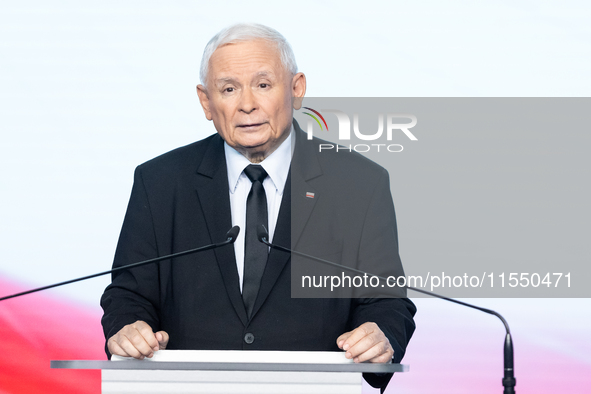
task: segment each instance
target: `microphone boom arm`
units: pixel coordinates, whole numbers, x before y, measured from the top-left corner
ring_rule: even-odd
[[[183,256],[194,253],[217,248],[235,242],[240,229],[238,226],[234,226],[226,235],[227,239],[222,242],[180,252],[143,261],[119,267],[109,270],[78,278],[73,279],[45,286],[25,291],[0,298],[1,301],[40,291],[69,284],[105,275],[119,271],[134,268],[153,263],[159,262],[165,260]]]
[[[509,326],[505,318],[497,312],[492,310],[447,297],[425,290],[409,286],[405,286],[405,288],[411,290],[437,298],[475,309],[495,316],[500,319],[504,326],[506,331],[504,346],[504,378],[501,380],[504,387],[504,394],[515,394],[514,388],[516,383],[514,375],[514,363],[512,337]],[[383,281],[388,282],[386,278],[353,268],[349,267],[316,257],[312,256],[278,245],[274,245],[268,241],[268,233],[264,225],[257,226],[257,234],[259,241],[272,248],[303,257],[315,260],[324,264],[362,274],[376,277]]]

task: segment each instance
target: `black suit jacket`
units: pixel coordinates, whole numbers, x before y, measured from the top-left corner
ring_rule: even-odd
[[[414,329],[415,306],[407,299],[291,298],[290,254],[271,249],[252,316],[248,321],[240,292],[233,244],[217,249],[114,274],[100,301],[105,313],[102,319],[105,337],[109,338],[126,325],[142,319],[155,330],[164,330],[170,334],[169,349],[314,350],[337,351],[336,337],[366,322],[375,322],[386,334],[394,349],[394,362],[400,362]],[[398,274],[402,273],[398,250],[395,218],[387,171],[356,153],[318,151],[319,139],[309,141],[296,122],[296,146],[280,209],[273,242],[337,262],[358,267],[360,262],[387,261]],[[227,174],[222,137],[215,135],[165,154],[138,166],[113,265],[116,267],[221,241],[232,225]],[[381,385],[389,379],[379,379],[374,384]],[[307,192],[314,192],[314,198],[305,197]],[[244,339],[250,333],[254,341]]]

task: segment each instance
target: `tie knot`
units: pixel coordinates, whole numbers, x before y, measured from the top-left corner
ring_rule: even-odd
[[[262,184],[265,179],[268,175],[264,168],[260,165],[252,165],[252,164],[247,166],[244,170],[244,172],[251,182],[254,183],[255,181],[259,181]]]

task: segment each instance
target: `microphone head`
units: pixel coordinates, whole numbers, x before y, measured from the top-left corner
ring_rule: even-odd
[[[240,227],[238,226],[233,226],[227,233],[227,240],[231,243],[235,242],[240,231]]]
[[[267,243],[268,241],[268,236],[269,238],[268,232],[266,228],[263,224],[259,224],[258,226],[257,224],[257,237],[260,242]]]

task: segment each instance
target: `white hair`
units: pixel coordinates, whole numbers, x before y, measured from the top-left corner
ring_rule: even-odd
[[[275,43],[280,53],[281,62],[287,71],[294,75],[297,73],[297,66],[294,54],[290,44],[287,41],[279,32],[272,28],[260,24],[250,23],[242,23],[230,26],[222,30],[213,37],[205,47],[200,66],[200,79],[202,84],[206,86],[209,68],[209,62],[211,57],[217,48],[224,45],[244,41],[248,41],[258,39],[263,39]]]

